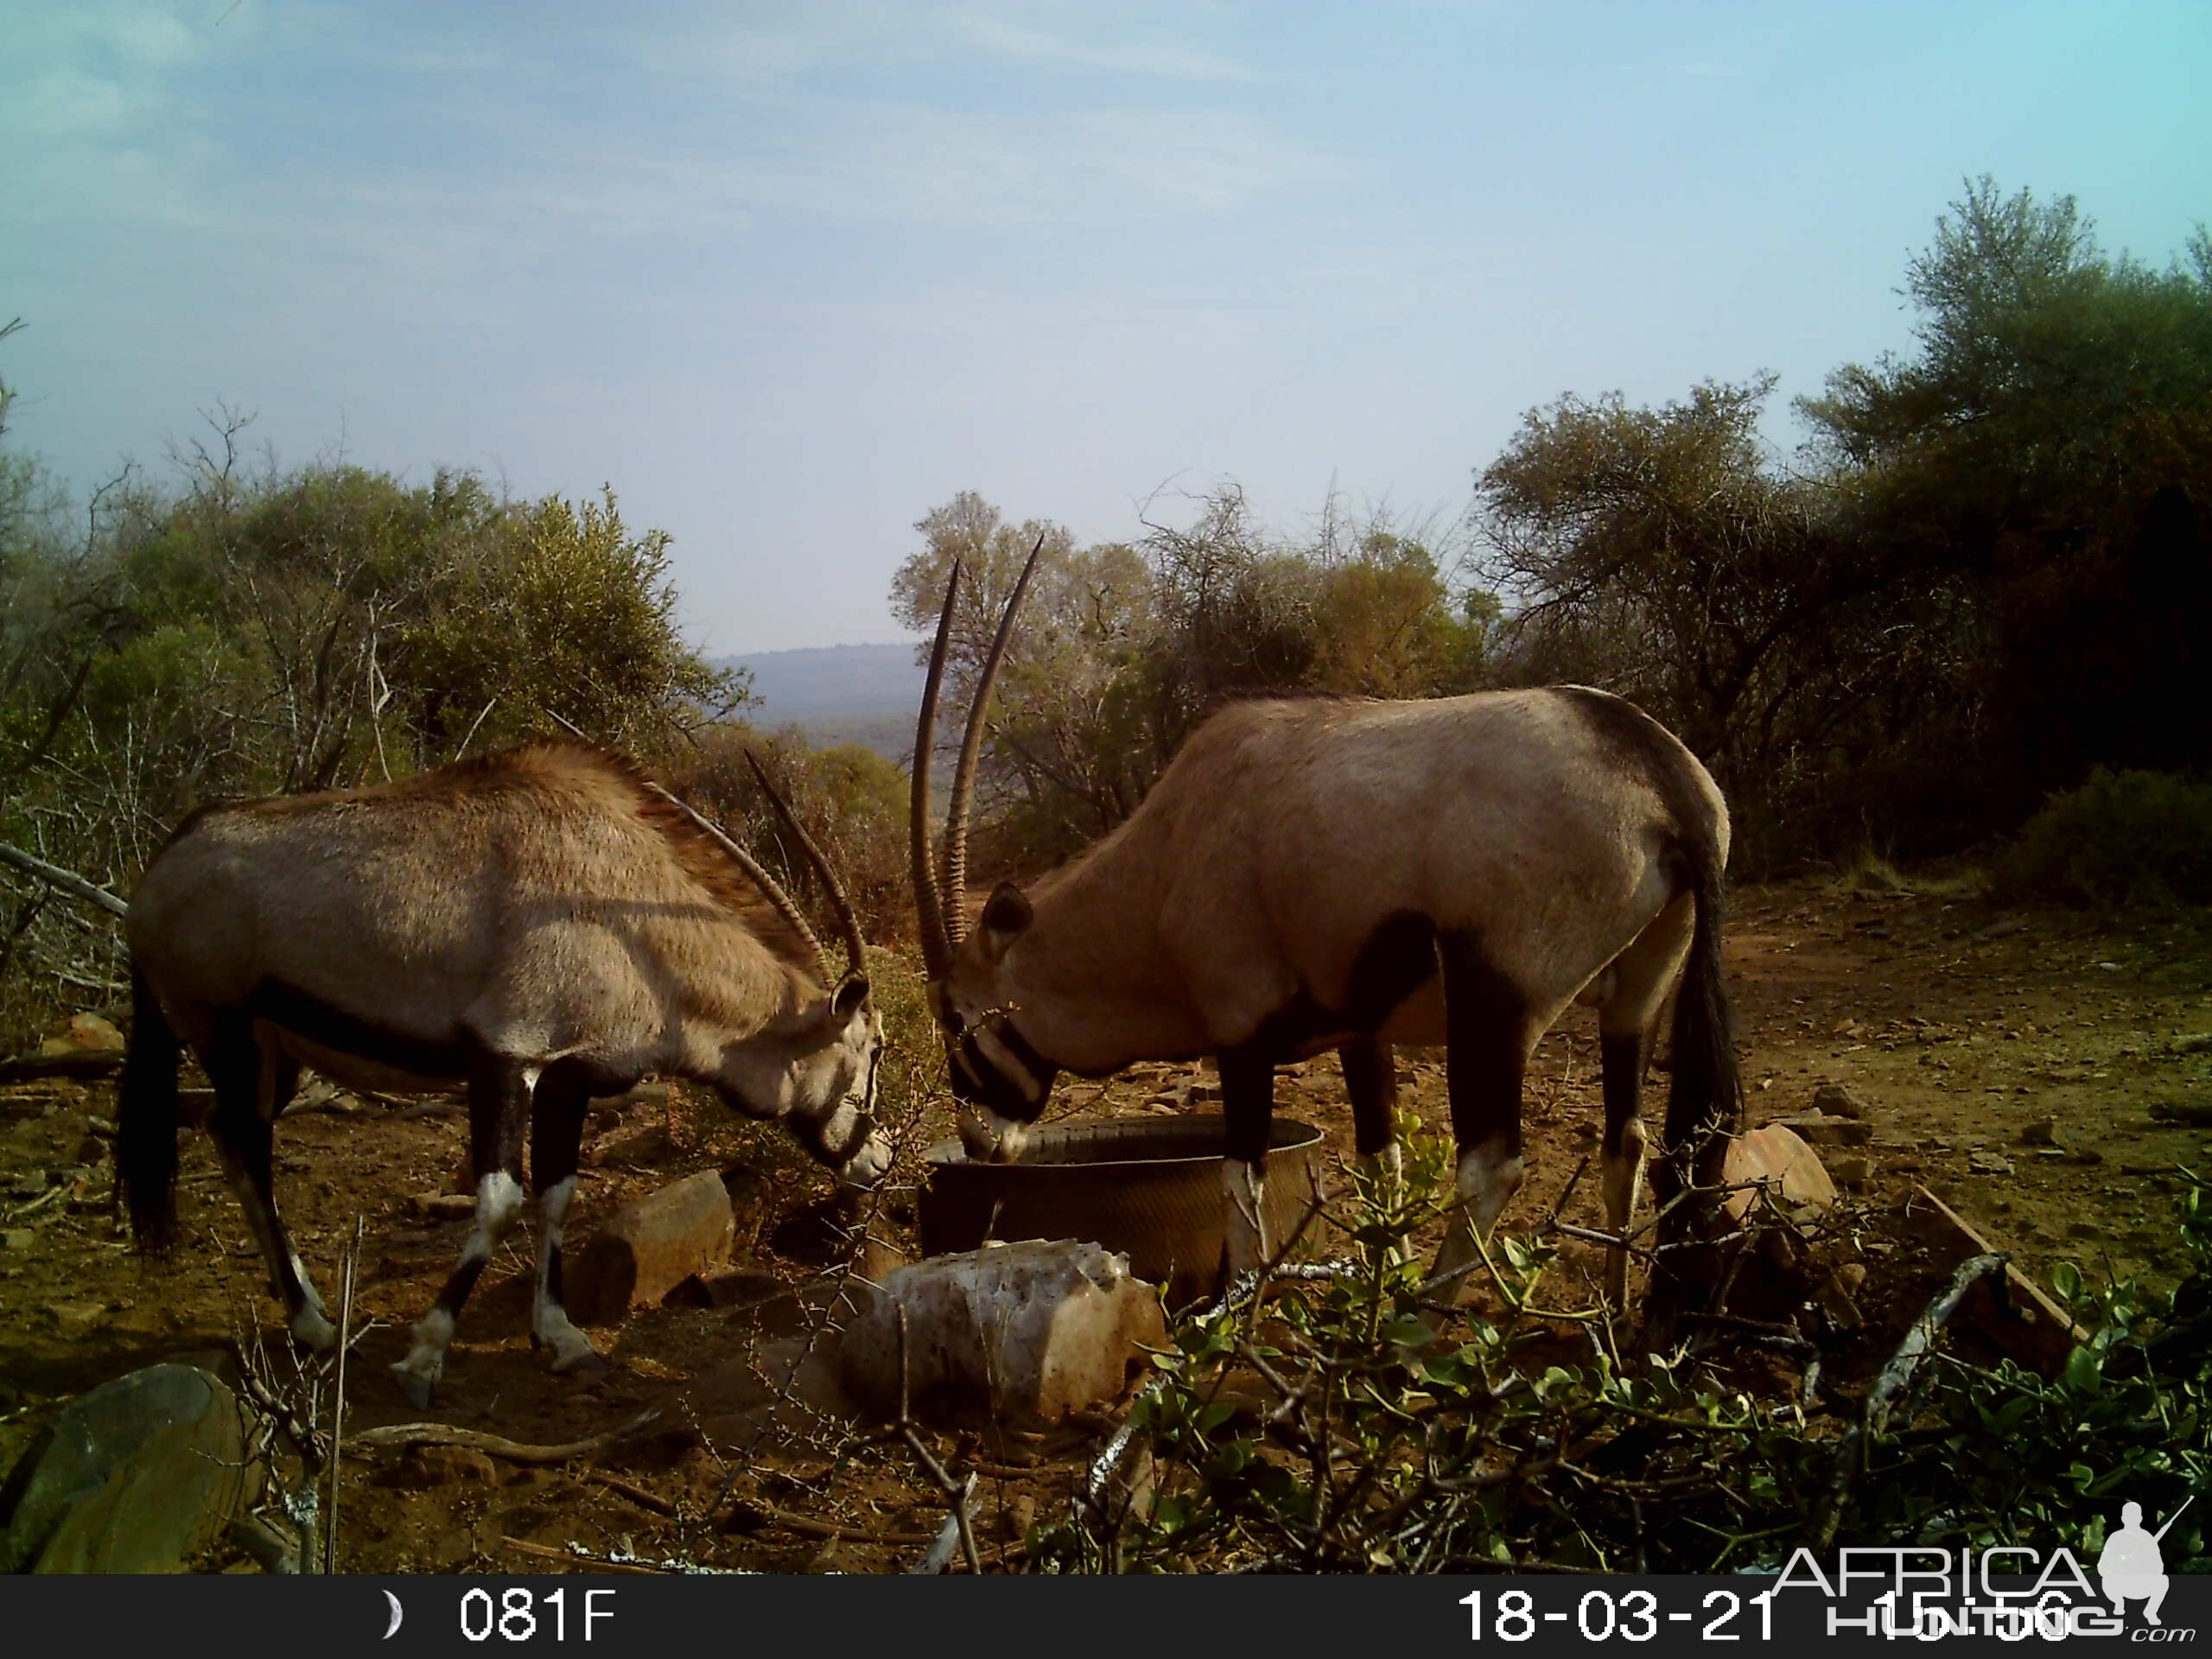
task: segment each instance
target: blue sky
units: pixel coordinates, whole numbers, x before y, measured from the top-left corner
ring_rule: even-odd
[[[1837,365],[1910,346],[1902,272],[1970,175],[2078,199],[2106,243],[2163,262],[2212,211],[2212,3],[1812,3],[1179,4],[347,4],[331,0],[0,0],[0,315],[29,325],[0,349],[0,372],[20,390],[10,437],[81,486],[129,455],[151,465],[219,398],[258,413],[251,435],[290,463],[334,451],[423,480],[441,464],[475,467],[527,494],[617,489],[632,524],[668,529],[686,631],[716,654],[897,638],[885,594],[918,517],[965,487],[1093,541],[1134,536],[1142,502],[1236,479],[1266,519],[1294,528],[1337,486],[1347,501],[1451,519],[1528,409],[1569,391],[1656,403],[1706,379],[1781,374],[1769,430],[1785,450],[1797,436],[1787,404]]]

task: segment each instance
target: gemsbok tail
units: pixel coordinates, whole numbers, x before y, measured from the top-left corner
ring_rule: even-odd
[[[116,1145],[116,1182],[138,1250],[148,1255],[166,1255],[175,1243],[176,1224],[175,1186],[178,1160],[180,1042],[141,972],[134,964],[131,976],[133,1017],[120,1084]]]
[[[1710,1187],[1719,1183],[1729,1137],[1742,1128],[1743,1100],[1732,1014],[1723,977],[1721,944],[1726,893],[1718,846],[1707,836],[1701,846],[1684,849],[1687,880],[1695,897],[1692,939],[1675,1003],[1671,1035],[1672,1081],[1665,1126],[1668,1171],[1677,1183]],[[1655,1195],[1663,1201],[1673,1194],[1659,1184],[1666,1180],[1655,1171]]]

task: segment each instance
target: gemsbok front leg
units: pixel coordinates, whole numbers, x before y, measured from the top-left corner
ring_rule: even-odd
[[[1362,1037],[1343,1042],[1338,1051],[1345,1081],[1353,1122],[1355,1149],[1381,1200],[1393,1203],[1402,1193],[1402,1155],[1395,1132],[1396,1078],[1392,1046],[1375,1037]],[[1392,1260],[1405,1259],[1402,1244],[1391,1249]]]
[[[1447,1085],[1457,1154],[1457,1200],[1432,1275],[1458,1274],[1444,1293],[1454,1305],[1467,1299],[1480,1248],[1524,1177],[1520,1109],[1533,1019],[1526,1000],[1514,981],[1490,963],[1475,938],[1457,932],[1440,938],[1447,1044]]]
[[[410,1355],[393,1368],[410,1402],[419,1409],[431,1405],[457,1318],[495,1249],[523,1206],[522,1146],[539,1071],[509,1059],[487,1054],[475,1060],[469,1070],[468,1090],[472,1156],[477,1179],[473,1230],[457,1265],[430,1309],[413,1326]]]
[[[563,1300],[563,1245],[565,1213],[576,1187],[582,1135],[590,1097],[588,1083],[580,1068],[556,1064],[539,1077],[531,1109],[531,1174],[540,1209],[537,1287],[532,1306],[531,1345],[551,1350],[553,1372],[591,1376],[606,1371],[608,1364],[566,1313]]]
[[[1232,1287],[1241,1275],[1267,1263],[1281,1242],[1268,1236],[1265,1195],[1267,1154],[1271,1135],[1274,1067],[1272,1047],[1257,1039],[1220,1052],[1218,1064],[1223,1095],[1226,1147],[1222,1178],[1228,1203],[1225,1246],[1226,1288]]]

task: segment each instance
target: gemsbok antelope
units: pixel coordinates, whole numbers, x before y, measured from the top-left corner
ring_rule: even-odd
[[[893,1148],[872,1119],[882,1029],[869,992],[859,925],[826,860],[769,790],[831,896],[849,963],[841,981],[804,914],[746,852],[616,753],[561,740],[516,748],[371,788],[210,804],[188,816],[143,874],[128,916],[135,1015],[120,1090],[117,1184],[141,1250],[164,1255],[175,1241],[179,1039],[198,1054],[215,1096],[207,1124],[300,1342],[326,1351],[336,1332],[278,1214],[272,1192],[272,1127],[307,1064],[341,1081],[428,1088],[465,1081],[476,1189],[474,1233],[395,1372],[417,1407],[430,1401],[458,1313],[492,1252],[521,1209],[524,1131],[540,1213],[532,1336],[560,1373],[604,1369],[562,1306],[562,1239],[588,1104],[655,1073],[698,1081],[744,1116],[779,1119],[849,1187],[872,1187],[890,1166]]]
[[[1224,706],[1193,732],[1132,817],[1028,890],[998,885],[969,937],[964,912],[966,814],[991,687],[1037,556],[1033,550],[982,667],[954,778],[940,873],[932,864],[926,807],[938,697],[961,572],[956,563],[925,682],[913,770],[912,861],[932,1004],[958,1096],[970,1156],[1015,1159],[1060,1070],[1103,1076],[1135,1061],[1217,1057],[1226,1131],[1227,1269],[1232,1277],[1268,1258],[1262,1194],[1276,1066],[1334,1047],[1346,1078],[1358,1153],[1373,1165],[1395,1169],[1394,1044],[1445,1045],[1459,1200],[1433,1271],[1460,1277],[1523,1177],[1521,1106],[1525,1068],[1536,1042],[1573,1000],[1597,1007],[1605,1117],[1601,1193],[1611,1227],[1623,1231],[1636,1204],[1645,1154],[1639,1095],[1660,1007],[1677,982],[1666,1142],[1652,1178],[1662,1206],[1690,1183],[1713,1185],[1742,1103],[1721,960],[1721,912],[1730,826],[1720,791],[1696,758],[1662,725],[1619,696],[1574,685],[1414,701],[1271,697]],[[1627,1255],[1616,1251],[1606,1278],[1615,1309],[1625,1306]],[[1694,1218],[1662,1210],[1662,1243]]]

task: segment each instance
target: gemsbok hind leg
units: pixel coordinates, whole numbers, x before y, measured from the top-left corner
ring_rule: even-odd
[[[419,1409],[430,1405],[458,1315],[492,1254],[523,1207],[522,1144],[538,1071],[510,1060],[486,1055],[472,1064],[467,1084],[472,1154],[477,1181],[473,1230],[459,1262],[429,1312],[414,1324],[410,1354],[392,1368],[410,1402]]]
[[[1457,1198],[1432,1275],[1458,1274],[1444,1294],[1454,1303],[1465,1300],[1480,1253],[1477,1241],[1486,1236],[1524,1177],[1520,1109],[1530,1036],[1531,1012],[1519,988],[1488,960],[1474,937],[1453,932],[1439,938],[1446,1010],[1448,1091],[1457,1154]]]
[[[582,1331],[570,1321],[563,1304],[563,1244],[564,1216],[576,1185],[581,1137],[590,1095],[582,1072],[556,1064],[539,1078],[531,1108],[531,1173],[540,1209],[537,1287],[532,1312],[532,1345],[551,1350],[553,1372],[594,1375],[608,1368]]]
[[[1605,972],[1605,994],[1598,1005],[1605,1124],[1601,1154],[1601,1186],[1608,1230],[1619,1236],[1627,1233],[1636,1208],[1643,1171],[1646,1140],[1640,1117],[1641,1095],[1657,1019],[1687,957],[1694,917],[1694,900],[1687,894],[1669,903]],[[1608,1300],[1617,1314],[1626,1308],[1629,1253],[1613,1250],[1605,1281]]]
[[[336,1342],[336,1330],[279,1216],[273,1192],[273,1121],[296,1086],[298,1065],[272,1049],[265,1053],[250,1018],[236,1017],[219,1021],[202,1060],[216,1098],[208,1125],[229,1184],[237,1195],[270,1269],[271,1291],[284,1303],[292,1337],[315,1352],[327,1352]]]

